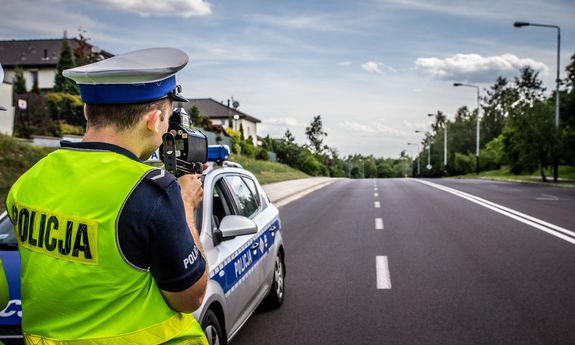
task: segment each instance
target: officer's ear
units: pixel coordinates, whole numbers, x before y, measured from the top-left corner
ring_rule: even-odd
[[[159,133],[160,128],[162,111],[157,109],[155,110],[151,110],[147,115],[147,126],[148,130],[155,134]]]

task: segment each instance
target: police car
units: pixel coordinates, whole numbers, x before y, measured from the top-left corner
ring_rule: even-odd
[[[267,309],[274,309],[281,306],[285,297],[285,256],[279,211],[269,200],[254,175],[237,164],[224,161],[230,153],[223,147],[210,147],[208,158],[211,162],[203,177],[204,198],[201,207],[196,210],[196,222],[209,267],[209,280],[205,297],[202,306],[193,314],[201,324],[211,345],[227,344],[237,333],[250,316],[260,304]],[[20,324],[22,315],[20,296],[20,265],[15,232],[5,211],[0,217],[0,253],[10,289],[10,303],[0,314],[0,340],[7,344],[22,344]]]

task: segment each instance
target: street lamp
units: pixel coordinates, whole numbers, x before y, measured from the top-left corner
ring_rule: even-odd
[[[415,133],[424,133],[426,134],[426,138],[428,138],[428,144],[427,142],[428,150],[428,162],[427,169],[430,170],[432,169],[430,158],[431,140],[431,136],[429,132],[429,131],[424,132],[420,130],[416,130]]]
[[[447,166],[447,124],[445,121],[444,126],[444,166]],[[428,114],[429,117],[434,116],[436,115],[434,114]]]
[[[236,114],[233,116],[234,124],[234,130],[239,131],[238,122],[238,121],[240,117],[238,114]]]
[[[561,81],[559,77],[560,71],[560,39],[561,35],[560,31],[560,27],[555,25],[540,24],[525,22],[514,22],[513,26],[517,28],[521,28],[527,26],[532,26],[557,29],[557,59],[556,82],[556,96],[555,119],[555,131],[556,139],[554,147],[553,158],[553,166],[554,182],[558,182],[558,161],[557,146],[559,135],[559,88]]]
[[[476,137],[476,174],[479,174],[479,165],[480,143],[480,90],[479,86],[471,84],[458,83],[454,83],[453,86],[456,87],[460,87],[460,86],[476,88],[477,92],[477,116]]]
[[[417,150],[418,154],[417,159],[417,175],[420,176],[420,151],[419,144],[417,143],[407,143],[407,145],[412,145],[417,146]]]
[[[411,157],[414,157],[413,151],[411,150],[406,149],[405,151],[410,153]],[[407,173],[403,173],[405,174],[405,177],[407,177]],[[412,174],[413,176],[413,172],[412,170]],[[407,158],[406,159],[407,161]]]

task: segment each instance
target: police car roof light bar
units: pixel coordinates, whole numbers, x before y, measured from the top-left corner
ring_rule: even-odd
[[[207,161],[212,162],[220,163],[229,159],[230,151],[230,149],[228,145],[209,145],[208,148],[208,156]]]

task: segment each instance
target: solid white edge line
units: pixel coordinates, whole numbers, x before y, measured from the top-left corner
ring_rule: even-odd
[[[463,198],[482,206],[521,222],[543,231],[566,241],[575,244],[575,239],[565,235],[564,233],[575,236],[575,233],[569,230],[557,226],[508,208],[488,201],[486,200],[454,189],[436,184],[426,181],[420,181],[416,180],[416,181],[447,192]],[[558,230],[556,231],[549,228],[551,228]]]
[[[375,229],[378,230],[382,230],[384,229],[384,225],[383,220],[382,218],[376,218],[375,221]]]
[[[391,283],[387,256],[376,256],[376,269],[377,289],[392,289]]]
[[[571,237],[575,237],[575,232],[544,221],[522,213],[517,211],[495,203],[467,193],[448,187],[436,184],[426,181],[420,181],[420,182],[429,184],[430,186],[434,186],[439,189],[452,192],[454,194],[458,193],[485,203],[492,206],[499,208],[510,213],[534,222],[563,233]]]

